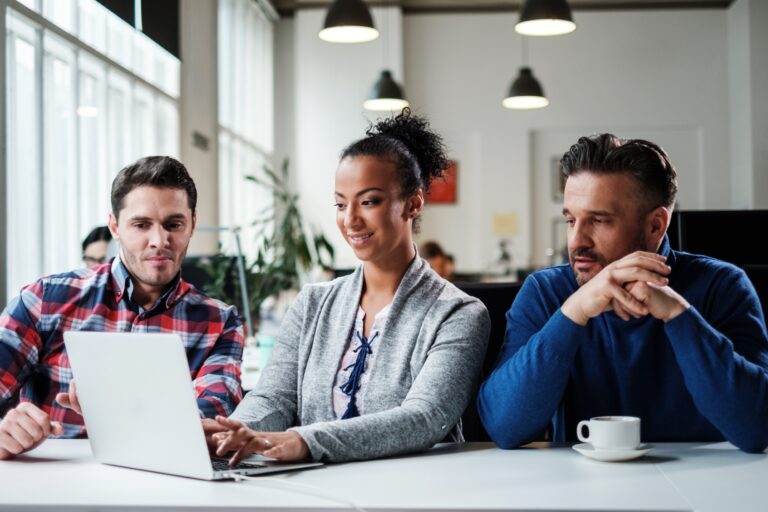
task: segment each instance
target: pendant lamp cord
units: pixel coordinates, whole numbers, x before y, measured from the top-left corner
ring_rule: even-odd
[[[527,37],[523,35],[521,36],[522,40],[521,50],[522,56],[522,67],[528,67],[528,54]]]

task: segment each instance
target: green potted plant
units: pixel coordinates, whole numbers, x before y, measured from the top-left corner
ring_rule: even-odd
[[[245,177],[247,181],[270,191],[275,203],[261,211],[259,217],[250,221],[248,225],[256,227],[254,241],[258,246],[255,257],[249,261],[244,261],[244,273],[251,318],[258,322],[260,308],[265,299],[275,296],[286,290],[296,289],[301,285],[302,276],[315,267],[331,268],[334,257],[334,249],[323,234],[307,226],[299,208],[299,196],[290,190],[288,183],[289,161],[285,159],[278,174],[265,165],[262,169],[264,177],[249,175]],[[211,278],[211,282],[203,290],[211,296],[242,308],[243,303],[240,286],[228,291],[226,284],[238,272],[232,257],[220,252],[201,266]]]

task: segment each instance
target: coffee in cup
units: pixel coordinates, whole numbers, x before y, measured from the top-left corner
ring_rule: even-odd
[[[590,443],[595,450],[635,450],[640,444],[640,418],[629,416],[601,416],[578,422],[577,428],[577,437],[581,442]],[[583,435],[586,427],[587,435]]]

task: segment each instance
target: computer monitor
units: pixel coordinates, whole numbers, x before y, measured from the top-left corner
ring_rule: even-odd
[[[741,267],[751,264],[768,264],[768,245],[758,242],[762,229],[768,222],[768,210],[707,210],[705,211],[674,211],[668,233],[672,248],[692,253],[708,255],[734,264]]]

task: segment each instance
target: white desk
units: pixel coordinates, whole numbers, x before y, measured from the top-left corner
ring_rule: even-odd
[[[503,452],[486,443],[461,446],[444,445],[420,455],[357,463],[339,464],[245,482],[209,482],[101,465],[92,459],[87,441],[50,440],[34,451],[13,461],[0,462],[0,510],[45,510],[66,508],[72,510],[192,510],[198,512],[217,509],[343,510],[351,508],[341,501],[313,496],[312,492],[349,501],[366,510],[593,510],[639,510],[768,511],[768,455],[743,454],[729,444],[661,444],[644,459],[622,463],[606,463],[588,460],[566,446],[552,447],[542,443],[535,447]]]

